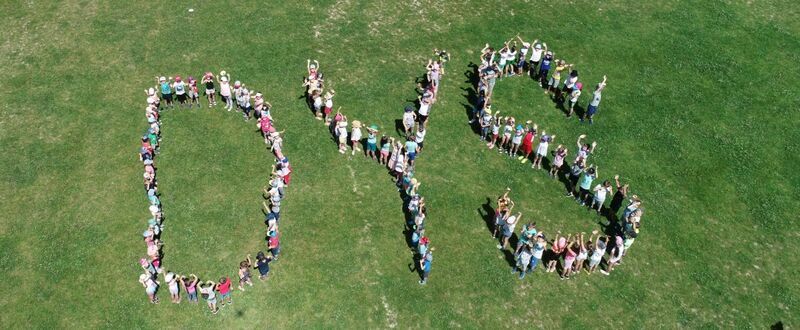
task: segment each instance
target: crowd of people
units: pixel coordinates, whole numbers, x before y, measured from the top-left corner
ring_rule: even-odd
[[[605,237],[596,230],[587,237],[586,233],[563,235],[559,232],[549,241],[541,231],[537,231],[535,222],[528,222],[516,236],[517,244],[512,253],[515,264],[512,270],[522,278],[534,269],[543,258],[546,263],[546,272],[555,272],[561,260],[561,279],[567,279],[585,270],[590,274],[598,267],[606,253],[610,256],[602,273],[608,275],[621,260],[638,235],[643,211],[641,198],[634,194],[629,196],[629,186],[620,184],[619,175],[614,175],[615,191],[609,179],[595,184],[599,175],[598,166],[587,162],[597,146],[597,141],[588,143],[584,134],[577,138],[575,159],[566,166],[569,152],[567,146],[559,144],[551,152],[550,145],[555,143],[556,135],[549,133],[531,120],[523,121],[510,116],[504,116],[492,108],[492,97],[497,80],[515,76],[528,77],[536,81],[546,94],[552,94],[553,100],[567,109],[566,116],[571,117],[584,87],[574,65],[556,57],[547,44],[538,40],[527,42],[517,36],[506,42],[497,51],[487,43],[480,53],[480,64],[475,71],[476,81],[475,90],[477,94],[469,124],[474,126],[486,146],[523,163],[530,161],[533,169],[546,168],[551,178],[560,178],[565,184],[567,196],[600,215],[605,214],[609,220]],[[517,225],[522,219],[521,212],[513,213],[514,204],[507,191],[499,200],[493,216],[494,224],[493,236],[499,239],[498,249],[506,249]],[[604,76],[602,81],[596,85],[586,112],[579,117],[582,122],[586,119],[592,124],[608,79]],[[619,218],[619,209],[627,198],[628,204]],[[606,208],[605,201],[609,195],[613,195],[610,205]],[[584,263],[588,258],[589,264],[584,269]],[[607,246],[612,238],[613,246]]]
[[[418,84],[418,103],[404,107],[402,118],[403,131],[398,138],[382,133],[380,127],[374,124],[364,127],[361,121],[349,119],[339,108],[333,113],[333,98],[336,92],[331,89],[325,91],[325,85],[318,61],[307,60],[307,73],[303,85],[306,89],[307,103],[316,118],[324,122],[337,145],[340,153],[345,154],[350,150],[350,155],[363,152],[365,156],[387,168],[397,186],[404,203],[403,207],[405,211],[409,247],[413,250],[414,259],[412,266],[420,275],[419,285],[426,284],[430,273],[434,249],[425,228],[428,209],[424,198],[420,193],[421,182],[415,177],[415,167],[417,158],[423,151],[431,109],[437,99],[441,77],[445,72],[444,65],[450,59],[447,51],[435,49],[433,58],[428,61],[423,83]]]
[[[544,264],[545,272],[558,272],[561,279],[569,279],[582,273],[591,274],[598,270],[605,275],[610,275],[614,267],[622,263],[622,259],[628,252],[639,233],[642,213],[641,200],[635,194],[628,199],[628,203],[621,215],[621,226],[617,228],[610,228],[604,236],[597,229],[588,235],[584,232],[564,235],[560,230],[550,239],[539,229],[534,221],[527,221],[516,234],[516,243],[510,253],[513,257],[512,274],[519,273],[519,279],[524,279],[526,275],[534,271],[539,264]],[[523,212],[514,212],[515,203],[509,195],[510,188],[497,199],[497,204],[492,215],[494,222],[493,238],[500,239],[497,247],[502,250],[507,249],[518,224],[523,223]],[[620,206],[625,198],[627,186],[616,191],[615,200]],[[616,176],[617,186],[619,187],[618,175]],[[603,260],[606,268],[602,269]],[[613,214],[618,213],[618,207]]]
[[[233,284],[230,276],[224,275],[217,281],[202,279],[194,274],[183,275],[164,268],[162,256],[164,221],[165,217],[157,180],[155,160],[159,153],[161,137],[161,113],[168,109],[175,109],[174,97],[178,102],[178,109],[202,108],[196,80],[190,75],[185,83],[180,76],[156,78],[157,85],[146,90],[147,102],[145,113],[149,126],[141,141],[139,158],[144,167],[144,187],[149,203],[150,219],[142,235],[147,249],[147,257],[138,260],[143,272],[138,279],[145,289],[149,301],[154,304],[160,303],[157,294],[161,285],[160,276],[167,286],[173,303],[182,302],[181,293],[185,294],[189,302],[198,303],[198,291],[212,313],[216,314],[223,307],[232,303]],[[216,86],[219,85],[219,91],[224,110],[241,112],[245,120],[250,120],[251,114],[257,121],[257,125],[276,160],[263,196],[269,203],[264,202],[267,252],[259,251],[254,261],[249,253],[238,265],[238,289],[244,292],[246,286],[253,286],[251,270],[258,270],[260,281],[268,280],[270,272],[270,263],[277,260],[280,252],[280,207],[286,188],[290,185],[292,169],[282,149],[283,138],[273,125],[274,121],[270,113],[271,105],[265,101],[261,93],[251,91],[238,81],[230,86],[230,75],[223,71],[217,76],[211,72],[206,72],[201,79],[209,108],[216,107]]]
[[[499,50],[492,47],[487,43],[480,52],[480,64],[477,68],[477,85],[476,89],[478,96],[470,123],[476,123],[481,127],[494,127],[493,122],[482,120],[482,116],[486,109],[491,106],[493,92],[497,80],[515,76],[528,77],[536,81],[545,94],[551,95],[554,102],[566,112],[566,116],[570,117],[574,114],[583,90],[583,83],[579,79],[579,74],[574,64],[555,57],[555,53],[544,43],[537,39],[532,42],[527,42],[518,35],[503,43]],[[585,120],[592,124],[600,104],[607,80],[604,76],[602,81],[595,86],[586,110],[580,112],[578,117],[581,122]],[[499,124],[505,124],[505,120]],[[496,120],[500,118],[491,118]]]

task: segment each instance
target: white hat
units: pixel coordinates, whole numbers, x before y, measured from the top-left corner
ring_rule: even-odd
[[[339,127],[345,127],[347,126],[347,122],[345,121],[340,121],[338,124]]]
[[[226,76],[222,76],[220,79],[221,81],[225,82],[229,81],[228,80]]]
[[[152,87],[151,86],[148,90],[148,95],[152,95],[151,96],[155,94],[155,89]]]
[[[144,274],[140,274],[139,279],[140,282],[144,282],[146,279],[147,281],[148,275]]]
[[[159,79],[159,81],[166,81],[166,78],[163,76],[162,75]]]
[[[238,81],[235,81],[234,85],[237,86],[241,86],[241,82],[237,80]]]
[[[534,48],[537,49],[542,49],[542,45],[540,43],[536,43],[538,44],[535,44]]]

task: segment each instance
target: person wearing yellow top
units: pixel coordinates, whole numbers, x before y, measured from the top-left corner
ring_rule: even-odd
[[[558,94],[558,86],[560,82],[561,76],[562,71],[573,66],[573,64],[567,64],[563,59],[561,60],[556,59],[554,63],[557,63],[553,73],[549,81],[547,89],[545,90],[545,94],[547,94],[551,91],[555,91],[556,94]]]

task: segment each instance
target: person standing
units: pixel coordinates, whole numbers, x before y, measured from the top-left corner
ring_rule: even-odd
[[[419,266],[421,270],[422,276],[421,274],[421,279],[419,282],[420,285],[426,285],[431,269],[431,265],[433,258],[432,253],[435,249],[431,246],[419,260]]]
[[[531,249],[530,244],[523,244],[517,254],[516,261],[517,261],[515,266],[512,270],[512,275],[519,271],[519,279],[522,280],[529,271],[529,266],[531,262],[533,255]]]
[[[592,99],[587,109],[586,115],[591,125],[593,122],[593,115],[597,112],[602,96],[602,92],[606,86],[607,77],[604,74],[603,81],[598,84],[595,90],[592,95]],[[585,121],[581,117],[581,122]]]
[[[150,302],[158,305],[159,301],[155,294],[158,288],[158,281],[154,280],[152,276],[148,274],[140,274],[139,281],[143,286],[146,290],[146,293]]]
[[[262,281],[268,279],[270,269],[269,264],[274,258],[265,255],[262,251],[259,251],[256,258],[257,260],[255,267],[259,272],[259,279]]]
[[[516,216],[510,216],[506,218],[502,225],[502,231],[503,237],[501,243],[497,245],[497,249],[506,249],[509,240],[513,233],[515,229],[516,224],[522,219],[522,213],[518,212]]]
[[[223,308],[226,305],[225,300],[227,297],[227,305],[232,304],[231,287],[231,281],[229,277],[221,277],[219,283],[216,288],[216,291],[220,293],[220,301]]]
[[[200,291],[201,295],[206,301],[209,308],[213,314],[217,314],[219,310],[217,306],[217,302],[215,290],[216,286],[215,282],[208,280],[204,285],[200,285]]]

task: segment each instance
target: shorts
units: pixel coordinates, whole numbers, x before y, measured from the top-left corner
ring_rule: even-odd
[[[413,119],[409,119],[409,120],[404,121],[404,125],[405,127],[409,127],[413,128],[414,126],[414,124]]]
[[[521,137],[517,138],[519,137],[514,137],[512,140],[512,144],[517,145],[519,145],[521,142],[522,138]]]
[[[420,150],[424,148],[424,141],[420,141],[419,143],[418,141],[418,145]]]
[[[385,157],[388,157],[389,155],[389,151],[385,150],[381,150],[380,154]]]
[[[280,247],[278,247],[270,249],[270,251],[273,257],[278,257],[278,256],[280,253]]]
[[[427,120],[429,116],[427,115],[419,115],[418,118],[419,118],[419,122],[421,123],[425,123]]]
[[[594,267],[598,265],[601,262],[602,258],[598,259],[592,258],[589,263],[589,267]]]
[[[557,87],[559,83],[560,79],[556,79],[551,77],[549,81],[549,86],[552,87]]]
[[[367,143],[367,147],[366,149],[373,152],[377,150],[377,147],[375,143]]]
[[[416,156],[417,156],[415,152],[411,152],[413,153],[408,153],[408,160],[411,161],[415,160]]]
[[[527,62],[523,59],[525,58],[522,58],[518,61],[517,66],[521,68],[526,68],[526,66]]]
[[[172,94],[170,93],[168,94],[162,94],[162,98],[166,101],[171,102],[172,100]]]
[[[190,292],[188,293],[188,297],[189,301],[197,301],[197,291],[193,291],[195,292]]]
[[[503,233],[502,231],[503,237],[508,238],[512,236],[512,232],[511,228],[506,225],[503,225]]]
[[[153,287],[148,287],[146,288],[146,292],[148,295],[152,295],[156,293],[157,287],[155,286],[151,286]]]
[[[231,291],[229,290],[228,292],[224,293],[220,293],[221,299],[224,300],[225,298],[229,298],[230,300],[231,296]]]
[[[209,295],[209,297],[205,299],[208,303],[216,304],[215,303],[217,302],[216,297],[216,295]]]
[[[332,108],[330,107],[325,107],[324,109],[324,113],[325,115],[329,115],[332,111]]]
[[[187,99],[187,95],[185,94],[177,94],[177,100],[182,103],[186,101]]]
[[[345,144],[347,141],[347,136],[343,134],[339,136],[339,140],[338,138],[340,144]]]
[[[173,295],[177,295],[179,293],[179,289],[176,285],[175,287],[169,287],[169,292]]]
[[[211,95],[215,94],[215,89],[206,89],[205,92],[207,95]]]
[[[597,111],[597,106],[589,105],[587,111],[587,115],[590,116],[594,115]]]

